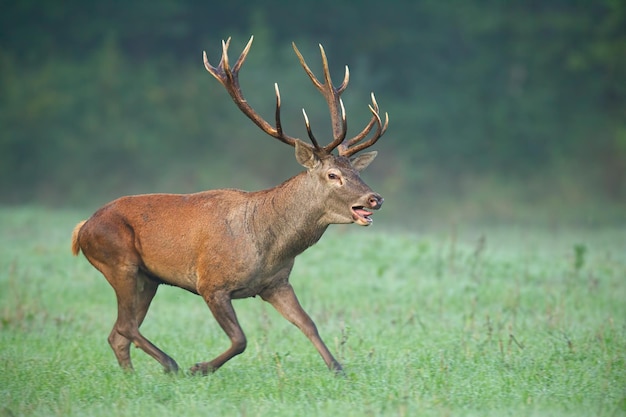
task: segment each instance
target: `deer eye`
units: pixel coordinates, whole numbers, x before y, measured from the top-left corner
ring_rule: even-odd
[[[328,179],[332,180],[336,180],[340,178],[339,177],[337,174],[330,172],[332,173],[328,173]]]

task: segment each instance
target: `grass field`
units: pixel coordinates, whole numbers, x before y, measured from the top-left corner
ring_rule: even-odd
[[[428,235],[383,231],[377,223],[372,228],[336,227],[298,259],[291,279],[302,303],[316,322],[323,338],[346,369],[345,376],[333,376],[304,335],[258,298],[234,302],[248,340],[248,350],[208,377],[191,376],[186,371],[174,376],[164,374],[159,364],[139,350],[132,349],[135,373],[121,372],[106,340],[116,315],[115,295],[102,276],[82,257],[72,258],[69,247],[73,224],[91,213],[0,208],[0,416],[537,416],[626,416],[626,228],[597,230],[505,228],[491,229],[448,228]],[[186,369],[196,362],[213,358],[229,345],[201,298],[175,288],[161,287],[141,331]]]

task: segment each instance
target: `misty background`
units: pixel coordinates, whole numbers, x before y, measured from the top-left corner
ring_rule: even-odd
[[[382,112],[389,112],[390,128],[374,147],[380,155],[363,174],[365,181],[385,197],[385,204],[374,223],[416,226],[462,222],[487,223],[610,225],[626,221],[626,3],[620,0],[476,1],[375,1],[319,0],[314,2],[258,1],[199,2],[190,0],[114,1],[0,1],[0,205],[95,208],[123,194],[162,192],[189,192],[228,187],[252,190],[274,186],[300,171],[291,148],[264,134],[238,110],[221,85],[203,68],[201,51],[206,50],[212,65],[219,63],[221,40],[233,36],[229,55],[233,63],[252,34],[256,37],[240,76],[242,90],[249,103],[271,123],[274,110],[274,81],[280,85],[285,133],[308,140],[300,109],[306,109],[319,142],[329,142],[330,122],[325,102],[302,70],[290,45],[294,40],[315,73],[321,75],[318,42],[325,46],[335,84],[341,83],[345,64],[350,68],[351,82],[343,96],[348,116],[348,135],[355,136],[369,120],[369,94],[374,91]]]

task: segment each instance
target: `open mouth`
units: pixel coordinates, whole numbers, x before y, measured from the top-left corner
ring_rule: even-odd
[[[364,206],[353,206],[352,209],[352,215],[354,222],[360,225],[367,226],[371,224],[373,220],[372,221],[371,217],[373,213],[365,209]]]

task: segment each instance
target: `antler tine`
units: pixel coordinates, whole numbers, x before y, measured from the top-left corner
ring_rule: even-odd
[[[340,97],[339,101],[341,110],[342,124],[342,133],[340,137],[338,139],[340,138],[342,143],[343,142],[346,136],[347,132],[347,120],[346,113],[343,101]]]
[[[341,85],[337,88],[338,93],[341,94],[347,88],[349,81],[350,76],[349,69],[349,68],[346,64],[345,69],[344,78]]]
[[[380,118],[375,115],[379,113],[379,108],[373,93],[371,93],[372,104],[368,105],[370,111],[374,114],[366,126],[359,134],[342,144],[345,150],[346,149],[364,139],[371,131],[374,125]]]
[[[237,73],[240,69],[244,62],[250,50],[252,43],[254,39],[254,36],[252,35],[249,40],[244,49],[240,55],[233,68],[233,72]],[[227,42],[230,43],[230,37]],[[228,48],[228,45],[226,45],[226,48]]]
[[[231,37],[222,42],[222,55],[218,66],[214,67],[209,63],[206,51],[203,54],[203,59],[206,70],[222,84],[240,110],[267,134],[291,146],[295,146],[296,138],[284,134],[280,119],[280,95],[277,84],[275,85],[276,101],[276,109],[275,113],[276,123],[276,129],[266,121],[251,107],[243,96],[239,85],[238,74],[251,48],[254,37],[252,35],[233,67],[230,67],[228,55],[228,49],[230,45]]]
[[[325,53],[325,51],[322,45],[323,44],[318,44],[319,47],[322,60],[323,71],[324,75],[325,83],[327,86],[330,85],[332,86],[332,82],[329,69],[327,57]]]
[[[283,134],[280,111],[281,105],[281,100],[280,93],[278,85],[278,83],[274,84],[275,89],[276,103],[275,110],[275,114],[276,128],[277,132],[281,137]]]
[[[292,46],[303,68],[314,85],[318,89],[325,99],[329,108],[331,119],[333,134],[333,141],[326,146],[320,149],[326,153],[330,153],[345,139],[346,131],[345,110],[341,101],[340,96],[347,86],[349,79],[349,71],[346,65],[346,70],[342,84],[337,88],[333,86],[330,74],[327,57],[323,45],[319,45],[322,62],[324,77],[324,83],[320,82],[310,69],[294,42],[292,42]]]
[[[312,132],[309,121],[308,117],[304,108],[303,107],[302,111],[305,121],[305,125],[309,138],[313,144],[316,150],[321,150],[321,149],[317,141]]]
[[[388,127],[389,119],[388,113],[385,113],[385,123],[383,124],[379,114],[379,108],[373,92],[371,94],[372,104],[368,106],[372,114],[372,117],[370,121],[360,133],[351,139],[342,143],[339,149],[339,154],[348,157],[375,144],[380,137],[385,133]],[[368,141],[357,144],[363,140],[371,131],[375,124],[377,125],[377,129],[375,133]]]
[[[227,41],[222,40],[222,56],[220,62],[220,64],[226,74],[230,74],[231,73],[229,65],[229,60],[227,51],[230,44],[230,42],[231,38],[229,37]]]
[[[312,71],[311,71],[299,50],[296,45],[295,42],[292,42],[292,46],[299,60],[301,65],[307,74],[310,79],[318,90],[322,91],[323,90],[323,86],[318,80]]]
[[[330,73],[328,65],[327,57],[324,48],[320,43],[319,46],[322,58],[323,68],[325,80],[326,84],[332,86],[332,82],[330,77]],[[347,88],[349,81],[350,74],[347,64],[345,67],[344,78],[342,82],[339,87],[333,87],[336,91],[338,96]]]
[[[230,44],[231,38],[229,37],[226,41],[222,40],[222,54],[218,66],[214,67],[209,63],[206,51],[203,51],[203,60],[206,70],[223,85],[228,89],[229,88],[225,82],[228,80],[233,81],[233,76],[230,68],[228,55],[227,51]],[[239,66],[237,71],[245,59],[245,55],[248,55],[246,50],[244,56],[243,52],[237,62]],[[252,36],[247,47],[249,47],[253,39]]]

